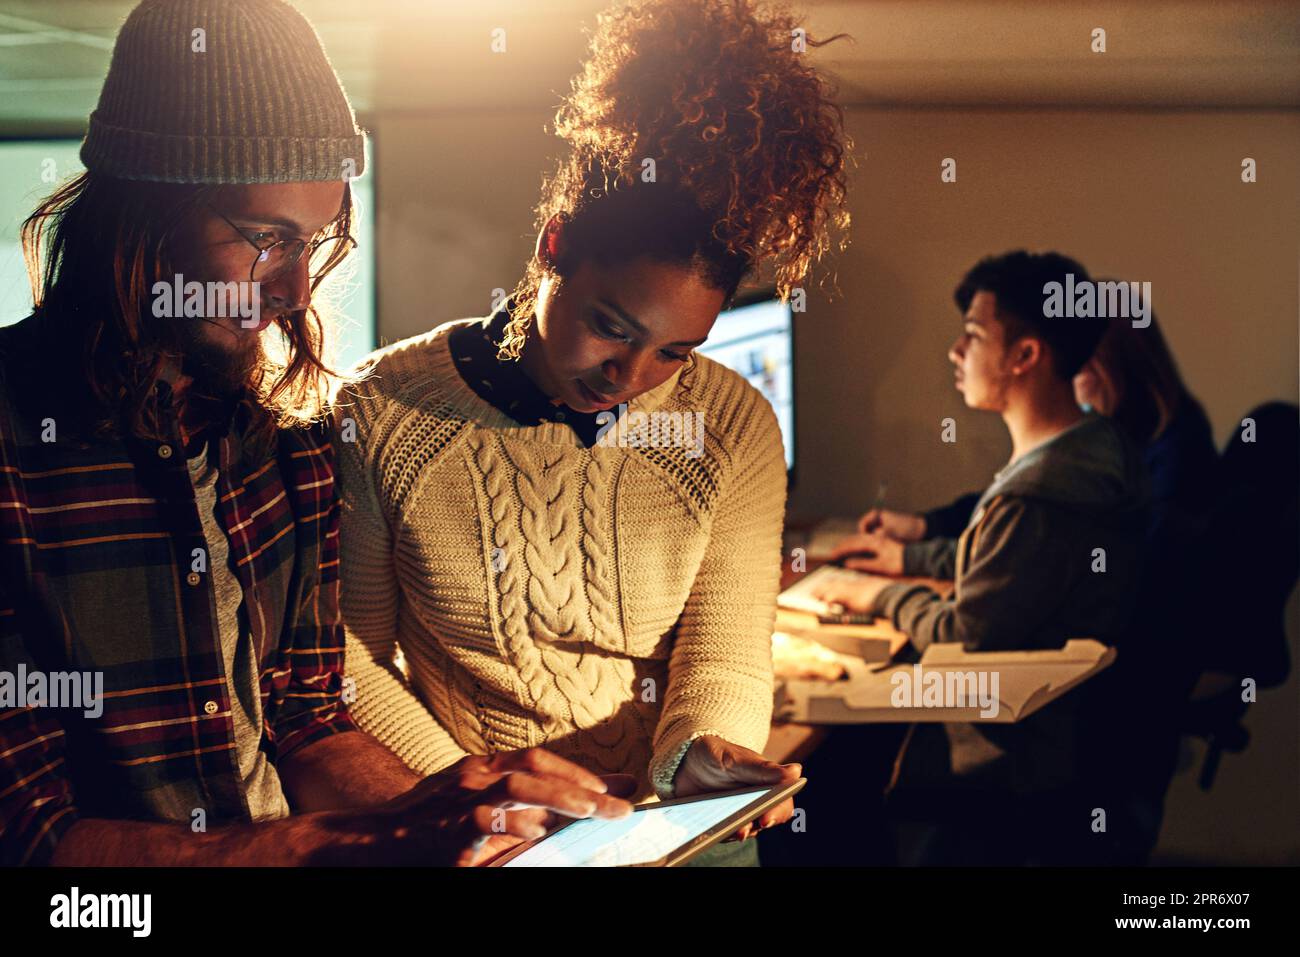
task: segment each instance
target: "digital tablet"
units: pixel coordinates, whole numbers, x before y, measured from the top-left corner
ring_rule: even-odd
[[[677,866],[736,831],[740,827],[802,789],[807,780],[802,778],[779,786],[760,786],[637,805],[630,816],[616,820],[590,818],[571,821],[542,837],[506,851],[492,866],[536,867]]]

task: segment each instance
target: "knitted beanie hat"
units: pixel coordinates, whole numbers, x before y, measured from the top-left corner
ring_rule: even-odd
[[[364,169],[364,134],[357,128],[351,106],[313,28],[299,12],[282,0],[145,0],[132,11],[117,36],[108,73],[79,155],[87,170],[123,179],[184,183],[235,184],[355,179]]]

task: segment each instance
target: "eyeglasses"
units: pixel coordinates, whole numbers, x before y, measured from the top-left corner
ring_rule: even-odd
[[[281,240],[264,246],[251,239],[246,232],[213,206],[213,211],[230,225],[241,237],[258,251],[250,270],[250,282],[268,283],[280,277],[299,262],[305,252],[308,257],[308,273],[314,287],[329,272],[342,262],[358,243],[348,234],[326,236],[309,242],[298,238]]]

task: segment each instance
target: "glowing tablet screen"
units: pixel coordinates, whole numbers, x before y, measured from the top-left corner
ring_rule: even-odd
[[[580,867],[623,866],[648,863],[659,860],[762,797],[764,791],[751,791],[665,806],[651,805],[619,820],[583,819],[570,824],[504,863],[504,867]]]

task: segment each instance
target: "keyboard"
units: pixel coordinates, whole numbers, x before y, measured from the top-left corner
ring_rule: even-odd
[[[830,565],[823,565],[801,579],[778,596],[778,607],[796,611],[808,612],[820,616],[830,616],[839,614],[831,605],[817,598],[811,594],[821,586],[830,582],[860,580],[869,576],[857,571]]]

